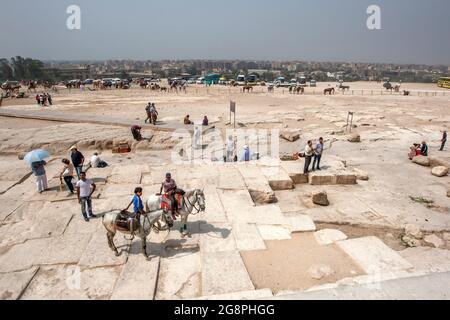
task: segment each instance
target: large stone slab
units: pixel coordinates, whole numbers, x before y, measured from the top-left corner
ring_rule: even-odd
[[[235,190],[233,189],[241,190],[246,189],[246,185],[242,176],[237,168],[229,166],[220,166],[217,167],[219,174],[218,179],[217,188],[224,189]]]
[[[292,233],[299,232],[306,232],[315,231],[316,227],[314,221],[307,215],[299,214],[294,215],[285,217],[283,221],[281,223],[287,227]]]
[[[160,260],[160,256],[152,256],[149,262],[141,253],[141,244],[140,240],[135,240],[131,246],[127,262],[123,267],[120,275],[117,281],[110,300],[153,300],[154,298],[157,282]]]
[[[308,176],[303,173],[304,168],[304,164],[302,162],[298,161],[282,161],[281,163],[281,167],[287,172],[289,176],[295,184],[303,184],[308,183]]]
[[[202,295],[205,296],[230,293],[244,291],[253,290],[255,289],[240,255],[237,251],[222,251],[224,252],[208,253],[202,254]]]
[[[21,299],[26,300],[44,299],[45,300],[108,300],[112,293],[114,285],[120,273],[120,267],[88,269],[84,269],[71,265],[60,265],[62,266],[41,267],[27,288]]]
[[[318,172],[310,173],[309,180],[311,185],[352,185],[357,183],[357,177],[356,173],[349,172],[345,171],[339,171],[338,173],[329,171],[322,171]]]
[[[0,274],[0,300],[16,300],[20,298],[25,289],[38,271],[39,267],[32,267],[31,269],[19,272]]]
[[[224,223],[228,220],[223,206],[220,198],[218,192],[215,187],[209,186],[204,189],[204,193],[205,197],[206,207],[205,211],[203,215],[206,221],[210,223]]]
[[[232,229],[229,224],[209,224],[200,224],[200,247],[202,252],[209,252],[232,251],[236,251],[236,244]]]
[[[258,230],[261,236],[264,240],[287,240],[291,239],[290,233],[289,229],[283,226],[275,225],[258,225]]]
[[[328,245],[334,243],[338,241],[346,240],[347,236],[342,232],[338,230],[332,229],[322,229],[322,230],[315,232],[314,235],[318,243],[322,245]]]
[[[146,170],[146,166],[138,165],[122,165],[120,166],[115,166],[112,171],[111,175],[108,179],[108,183],[112,183],[121,184],[125,183],[128,184],[141,184],[142,172]]]
[[[289,190],[294,188],[294,183],[287,172],[280,166],[262,166],[261,169],[263,173],[267,179],[271,188],[276,191],[277,190]]]
[[[231,222],[235,223],[251,223],[262,224],[271,225],[269,224],[278,225],[284,223],[284,217],[279,207],[273,203],[269,205],[252,207],[237,207],[233,210],[228,212],[228,217]]]
[[[276,198],[272,189],[269,184],[268,180],[264,177],[261,171],[258,166],[252,165],[242,165],[244,166],[239,166],[239,170],[244,178],[245,183],[254,202],[261,204],[266,203],[270,203],[274,202]]]
[[[156,294],[156,300],[163,300],[191,299],[199,296],[201,289],[201,254],[197,251],[186,251],[184,252],[179,252],[165,256],[161,259],[161,263],[158,280],[158,288]]]
[[[411,264],[394,251],[387,246],[377,237],[370,236],[366,237],[347,240],[337,242],[336,244],[350,256],[366,273],[371,274],[387,271],[392,271],[407,270],[413,268]]]
[[[16,245],[10,248],[0,256],[0,272],[3,273],[17,271],[22,271],[38,265],[65,264],[75,264],[79,261],[89,242],[91,237],[84,234],[64,234],[63,236],[40,239],[26,241],[25,243]]]
[[[450,272],[450,251],[448,250],[426,247],[418,247],[416,248],[409,248],[399,252],[401,256],[414,266],[414,271],[430,273]]]
[[[240,209],[244,208],[247,210],[250,208],[255,207],[250,195],[247,190],[224,190],[218,189],[217,192],[220,198],[222,204],[227,214]]]
[[[266,246],[256,225],[257,224],[243,223],[233,223],[233,228],[237,249],[241,251],[266,250]]]
[[[130,241],[124,239],[123,235],[118,233],[114,240],[116,246],[121,256],[116,257],[115,252],[110,249],[108,245],[107,240],[106,232],[96,232],[92,237],[86,249],[83,253],[78,264],[82,267],[90,268],[97,267],[102,267],[123,265],[127,260],[130,243]]]

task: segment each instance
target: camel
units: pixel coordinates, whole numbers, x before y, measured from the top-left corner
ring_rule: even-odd
[[[245,91],[248,91],[248,93],[253,92],[253,87],[248,85],[246,85],[243,87],[243,91],[245,94]]]
[[[326,95],[328,93],[330,95],[335,93],[335,89],[333,88],[328,88],[324,90],[324,95]]]

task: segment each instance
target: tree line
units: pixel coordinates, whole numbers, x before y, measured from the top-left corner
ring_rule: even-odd
[[[46,77],[44,70],[43,71],[44,64],[42,61],[30,58],[24,58],[20,56],[16,56],[9,59],[4,58],[0,58],[0,79],[5,80],[14,80],[18,81],[23,80],[30,80],[45,79]]]

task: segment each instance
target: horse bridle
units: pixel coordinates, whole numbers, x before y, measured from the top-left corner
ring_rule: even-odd
[[[189,197],[187,197],[183,196],[183,201],[184,199],[183,203],[186,210],[187,209],[186,202],[190,204],[189,205],[193,207],[197,212],[195,214],[191,213],[191,214],[195,215],[199,213],[200,211],[201,213],[201,208],[199,207],[197,208],[194,203],[193,205],[189,200]],[[195,195],[198,203],[198,195],[196,191],[195,190]]]

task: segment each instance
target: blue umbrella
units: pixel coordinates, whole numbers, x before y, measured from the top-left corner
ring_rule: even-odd
[[[30,152],[25,155],[24,160],[25,161],[30,164],[31,164],[34,162],[38,162],[43,160],[49,157],[50,155],[48,151],[40,149],[38,149]]]

